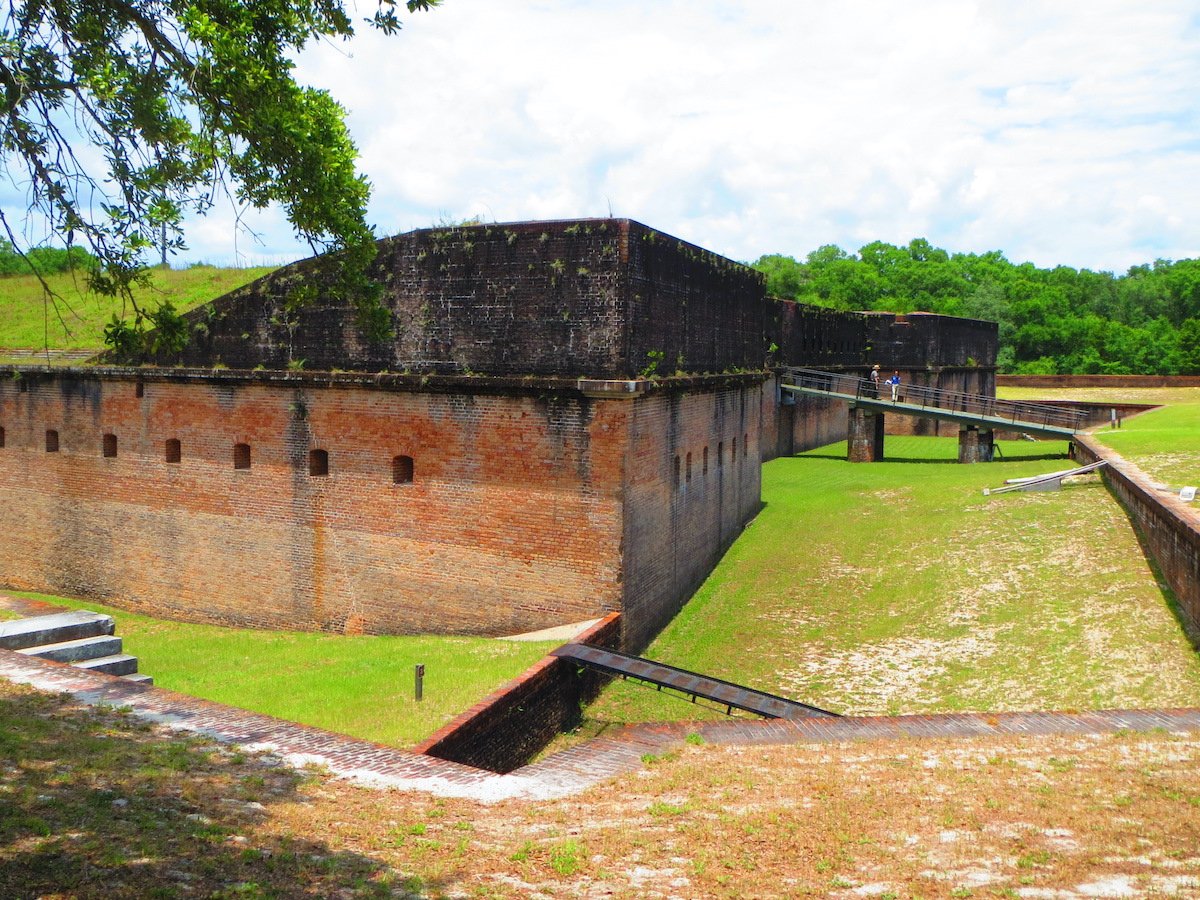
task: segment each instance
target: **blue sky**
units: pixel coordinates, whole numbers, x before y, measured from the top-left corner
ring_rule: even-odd
[[[1196,4],[1166,0],[1037,2],[732,0],[446,0],[439,10],[411,17],[393,39],[364,31],[350,44],[313,47],[300,61],[300,78],[328,89],[347,107],[363,170],[374,186],[371,216],[382,235],[478,215],[488,221],[613,215],[630,217],[739,260],[775,251],[800,257],[827,242],[852,250],[873,239],[902,244],[919,235],[954,251],[1002,250],[1011,260],[1120,271],[1155,258],[1200,257],[1200,37]],[[190,225],[188,261],[280,261],[305,255],[278,212],[243,218],[258,237],[236,228],[228,207]],[[374,10],[372,0],[361,0],[360,17]]]

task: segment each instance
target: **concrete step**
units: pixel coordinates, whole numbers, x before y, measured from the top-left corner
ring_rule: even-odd
[[[17,652],[30,656],[70,663],[122,653],[122,638],[112,635],[103,635],[19,649]]]
[[[77,667],[113,675],[127,675],[136,673],[137,667],[137,657],[125,654],[114,654],[114,655],[79,661],[73,664]]]
[[[124,680],[149,686],[153,686],[153,677],[147,674],[135,673],[125,675],[120,677]]]
[[[82,638],[114,634],[115,624],[112,617],[88,611],[79,610],[0,622],[0,649],[17,650],[47,644],[61,643]]]

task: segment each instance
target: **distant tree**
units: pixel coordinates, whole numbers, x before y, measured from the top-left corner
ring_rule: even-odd
[[[1181,374],[1200,375],[1200,318],[1191,318],[1184,321],[1179,327],[1178,336],[1179,369]]]
[[[1060,266],[1045,270],[1028,263],[1014,264],[997,251],[980,254],[951,254],[919,237],[902,246],[876,241],[864,245],[856,256],[834,245],[823,245],[798,264],[792,257],[766,256],[759,262],[786,260],[790,289],[799,286],[795,299],[834,308],[904,312],[919,310],[997,321],[999,328],[998,368],[1002,371],[1033,374],[1102,373],[1172,374],[1200,369],[1200,260],[1156,261],[1151,265],[1132,266],[1124,276]],[[764,263],[769,279],[782,277]]]
[[[797,299],[802,293],[807,277],[804,266],[792,257],[775,254],[762,256],[752,264],[753,268],[764,274],[766,281],[766,288],[769,295],[785,299]]]
[[[364,285],[354,284],[353,270],[363,262],[372,234],[364,218],[369,186],[355,170],[356,151],[343,122],[343,109],[325,92],[300,85],[293,79],[293,55],[314,39],[351,37],[355,26],[340,0],[9,0],[0,37],[0,159],[29,185],[28,211],[42,214],[67,246],[84,245],[99,262],[91,283],[101,293],[130,295],[130,285],[143,276],[148,254],[166,236],[167,250],[183,248],[181,223],[186,211],[206,212],[220,193],[231,190],[238,202],[258,208],[281,203],[294,230],[316,250],[346,250],[347,282],[366,323],[380,324]],[[369,24],[389,34],[398,31],[397,0],[381,0]],[[0,224],[17,251],[25,251],[18,226],[0,211]],[[409,12],[431,8],[440,0],[406,0]]]
[[[27,275],[33,273],[54,274],[74,270],[86,273],[94,269],[96,260],[88,252],[81,247],[76,246],[68,248],[48,247],[33,248],[24,253],[19,253],[10,241],[0,238],[0,275]]]

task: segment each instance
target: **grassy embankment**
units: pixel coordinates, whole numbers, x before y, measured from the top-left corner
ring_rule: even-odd
[[[998,392],[1007,399],[1066,399],[1095,402],[1130,402],[1163,404],[1162,408],[1139,414],[1124,421],[1118,430],[1106,426],[1095,430],[1096,437],[1152,477],[1176,489],[1185,485],[1200,486],[1200,387],[1183,388],[1067,388],[1061,389],[1003,388]]]
[[[23,596],[113,615],[126,651],[138,657],[140,671],[154,676],[156,685],[191,695],[391,745],[411,746],[540,659],[555,644],[515,642],[483,638],[432,636],[362,636],[250,630],[160,620],[87,601],[19,593]],[[414,664],[426,664],[423,702],[414,701]]]
[[[1064,443],[1006,443],[1006,462],[969,466],[957,465],[955,439],[887,437],[884,464],[848,464],[842,444],[768,463],[762,472],[765,507],[689,603],[643,655],[846,713],[862,714],[1193,705],[1200,703],[1200,660],[1188,644],[1122,510],[1096,479],[1059,492],[982,497],[981,490],[1013,477],[1061,469]],[[614,683],[588,711],[594,723],[717,715],[632,684]]]
[[[48,345],[50,349],[103,349],[103,330],[114,314],[125,316],[133,312],[119,299],[99,296],[87,291],[84,275],[61,274],[47,277],[47,282],[60,298],[57,311],[46,303],[41,283],[34,276],[11,276],[0,278],[0,348],[41,348]],[[272,271],[272,267],[237,269],[197,266],[181,270],[152,269],[150,284],[134,290],[136,299],[154,309],[161,300],[170,300],[179,312],[185,312]],[[6,361],[0,351],[0,362]]]
[[[1197,402],[1169,406],[1141,414],[1123,423],[1123,427],[1117,430],[1105,430],[1097,433],[1098,439],[1146,472],[1150,476],[1176,489],[1185,485],[1200,486],[1200,387],[1196,390]]]

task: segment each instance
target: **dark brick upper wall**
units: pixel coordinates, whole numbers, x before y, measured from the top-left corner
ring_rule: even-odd
[[[653,368],[659,375],[677,372],[720,372],[736,369],[762,368],[766,362],[776,310],[766,298],[762,274],[704,249],[673,238],[635,222],[628,223],[628,261],[630,334],[629,353],[630,375]]]
[[[761,274],[747,267],[628,219],[591,219],[420,230],[380,241],[370,275],[383,289],[383,302],[393,317],[394,338],[370,345],[360,337],[351,303],[338,297],[328,257],[289,265],[188,315],[193,338],[181,356],[156,360],[160,364],[280,369],[293,365],[315,370],[612,378],[761,369],[770,364],[852,367],[876,363],[904,368],[995,363],[996,330],[993,324],[939,316],[843,312],[767,298]]]
[[[307,260],[282,269],[215,302],[210,311],[200,310],[190,316],[198,329],[181,362],[190,365],[211,365],[216,361],[235,368],[285,368],[291,360],[303,360],[304,368],[464,373],[610,376],[621,371],[625,355],[622,238],[626,223],[613,219],[574,222],[530,223],[423,230],[379,241],[370,276],[384,287],[383,303],[393,314],[394,340],[371,346],[360,337],[351,305],[333,294],[321,259]],[[292,314],[287,307],[304,287],[314,295]]]
[[[834,310],[786,301],[775,301],[777,358],[783,365],[815,368],[853,366],[861,365],[865,362],[866,330],[864,316],[860,313]]]
[[[762,366],[766,348],[761,275],[744,266],[628,220],[606,219],[471,226],[418,231],[382,240],[370,276],[384,287],[384,303],[393,315],[394,340],[370,346],[360,338],[349,303],[334,296],[321,259],[307,260],[284,268],[189,315],[195,336],[180,358],[158,360],[188,365],[281,368],[301,359],[305,368],[636,378],[658,357],[657,373],[709,372]],[[290,312],[306,290],[312,299]]]
[[[901,315],[886,313],[864,313],[869,362],[878,362],[884,367],[912,368],[921,367],[967,366],[994,367],[998,346],[998,326],[992,322],[924,313]]]

